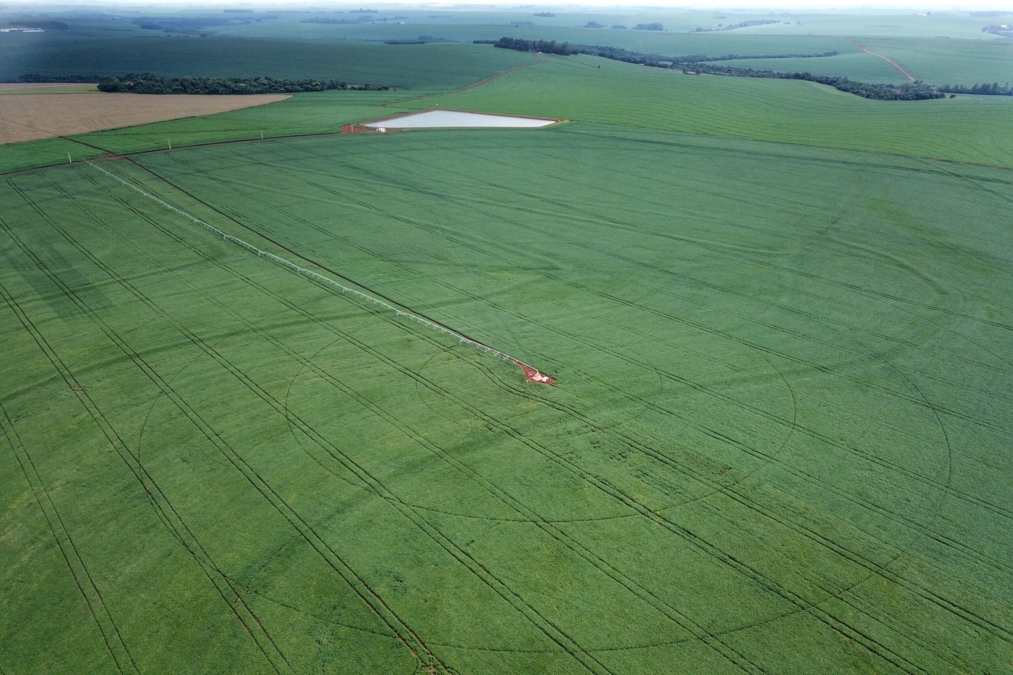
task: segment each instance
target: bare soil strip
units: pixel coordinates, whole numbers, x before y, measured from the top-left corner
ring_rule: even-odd
[[[522,363],[514,361],[516,365],[520,366],[524,372],[526,377],[529,381],[549,385],[555,382],[555,378],[540,372],[532,367]]]
[[[871,51],[852,38],[846,38],[863,51],[871,55],[875,56],[884,60],[891,64],[912,82],[916,81],[914,77],[911,75],[894,61],[885,56]]]
[[[86,133],[188,117],[220,113],[280,101],[291,97],[285,94],[204,96],[192,95],[83,94],[36,94],[3,96],[0,100],[0,145],[19,142]]]

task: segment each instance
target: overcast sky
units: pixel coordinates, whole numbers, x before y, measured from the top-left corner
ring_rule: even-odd
[[[928,11],[975,10],[1013,10],[1013,0],[973,0],[969,2],[955,2],[951,0],[889,0],[880,4],[871,3],[866,0],[830,0],[821,2],[810,0],[775,0],[776,5],[769,0],[736,0],[733,5],[725,0],[693,0],[683,3],[674,0],[668,3],[639,0],[583,0],[578,3],[561,3],[557,0],[524,0],[515,4],[506,4],[499,0],[469,0],[462,4],[471,7],[478,5],[489,6],[501,9],[516,9],[520,6],[550,6],[563,11],[578,11],[582,8],[634,8],[646,11],[684,11],[690,9],[785,9],[793,11],[862,10],[881,12],[892,9],[904,13],[919,10]],[[199,0],[131,0],[127,2],[112,0],[38,0],[28,2],[23,1],[8,3],[0,2],[0,9],[30,6],[64,7],[75,6],[110,6],[133,7],[159,5],[193,8],[208,7],[249,7],[264,8],[284,6],[294,8],[301,6],[316,8],[333,7],[337,9],[367,5],[373,7],[396,6],[407,8],[449,9],[460,5],[453,2],[436,2],[413,5],[408,3],[360,2],[356,4],[306,0],[257,0],[251,1],[223,0],[203,2]]]

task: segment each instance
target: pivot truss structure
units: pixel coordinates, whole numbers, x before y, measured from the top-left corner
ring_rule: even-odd
[[[435,331],[457,338],[460,344],[468,344],[520,367],[529,381],[545,384],[552,384],[555,380],[532,366],[512,356],[466,336],[461,333],[428,318],[356,289],[342,284],[313,270],[301,266],[273,253],[261,249],[216,227],[157,197],[116,175],[89,161],[88,165],[169,210],[196,224],[260,257],[265,258],[292,271],[329,287],[338,289],[344,294],[349,294],[394,312],[397,317],[405,317]]]

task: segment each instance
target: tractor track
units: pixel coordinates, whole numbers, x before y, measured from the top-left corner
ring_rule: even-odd
[[[880,656],[895,665],[903,662],[903,658],[899,661],[891,660],[899,658],[897,656],[889,654],[889,650],[887,650],[880,645],[874,645],[870,647],[870,645],[868,637],[856,631],[852,634],[862,635],[858,639],[865,643],[867,649],[870,649],[871,652],[880,654]],[[786,591],[786,589],[774,589],[777,591],[781,591],[781,595],[787,599],[792,599],[790,591]],[[821,617],[819,611],[813,610],[809,613],[813,613],[817,618],[823,618],[826,623],[827,618]],[[845,629],[853,630],[852,626],[848,626],[844,625]],[[764,581],[768,582],[767,588],[770,590],[769,580],[764,579]],[[755,580],[762,578],[761,574],[760,577],[754,577]],[[808,610],[810,608],[802,606],[801,608]],[[743,572],[743,568],[739,568],[739,572]],[[796,603],[801,599],[794,599]],[[755,575],[757,571],[753,571]],[[713,555],[713,551],[710,551]]]

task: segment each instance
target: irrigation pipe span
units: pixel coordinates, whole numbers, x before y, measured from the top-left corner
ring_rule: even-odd
[[[546,384],[554,383],[554,379],[520,360],[496,349],[468,337],[443,325],[338,282],[272,253],[265,251],[214,226],[172,205],[114,174],[87,160],[88,165],[156,203],[235,244],[253,253],[326,285],[340,289],[343,294],[347,293],[395,312],[397,317],[407,317],[430,329],[450,335],[458,339],[460,344],[471,345],[520,367],[530,381]]]

